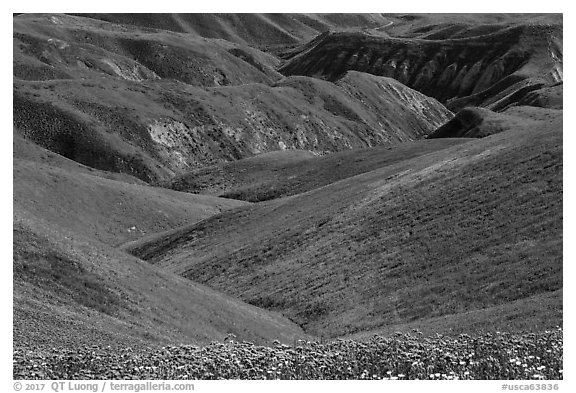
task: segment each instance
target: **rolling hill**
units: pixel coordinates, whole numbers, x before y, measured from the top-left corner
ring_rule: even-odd
[[[232,200],[182,193],[146,186],[121,182],[87,174],[75,173],[39,163],[21,160],[14,160],[13,174],[14,178],[13,194],[15,207],[22,208],[55,225],[57,224],[111,245],[136,238],[150,232],[157,232],[195,221],[199,221],[223,210],[242,205]]]
[[[393,80],[352,72],[336,84],[305,77],[284,78],[275,70],[280,60],[273,56],[244,45],[182,33],[116,24],[69,15],[21,15],[14,18],[14,76],[13,107],[14,125],[23,137],[67,158],[97,169],[127,174],[149,183],[156,183],[197,168],[283,149],[306,149],[321,154],[355,148],[416,139],[428,134],[453,115],[437,101],[409,89]]]
[[[146,347],[170,344],[206,344],[213,341],[221,341],[229,334],[235,334],[238,339],[270,344],[275,340],[287,342],[306,337],[298,327],[279,315],[262,310],[203,286],[153,267],[135,258],[78,235],[74,232],[52,227],[25,212],[16,211],[14,217],[13,270],[13,324],[15,349],[49,350],[54,347],[75,348],[96,345],[109,345],[115,347]]]
[[[288,342],[305,336],[299,328],[281,316],[257,308],[147,264],[116,249],[116,244],[139,238],[150,232],[157,232],[202,220],[223,210],[247,204],[239,201],[182,193],[148,186],[132,179],[84,167],[15,136],[13,207],[14,341],[16,347],[50,348],[54,346],[73,347],[105,342],[117,346],[147,346],[171,343],[200,344],[222,339],[231,332],[241,339],[269,343],[276,339]]]
[[[438,40],[452,38],[465,38],[479,36],[493,33],[497,31],[516,26],[544,25],[563,24],[563,15],[548,13],[543,14],[501,13],[472,13],[468,14],[462,13],[412,13],[410,14],[381,14],[388,22],[388,26],[377,30],[384,32],[390,36]]]
[[[352,28],[375,28],[388,23],[387,19],[377,14],[257,14],[194,14],[78,14],[80,15],[119,24],[196,34],[202,37],[222,39],[232,42],[246,44],[257,47],[269,49],[297,43],[312,38],[322,32],[333,29]]]
[[[306,193],[237,209],[152,239],[131,249],[134,254],[154,264],[262,307],[281,312],[302,326],[308,333],[332,337],[394,325],[420,322],[424,325],[429,319],[498,307],[535,296],[551,293],[562,289],[562,120],[529,124],[474,141],[453,146],[349,178]],[[526,328],[533,324],[556,326],[561,320],[560,297],[553,297],[556,312],[551,320],[549,310],[515,321],[515,328]],[[513,328],[502,317],[497,329]]]
[[[258,202],[298,194],[322,187],[340,180],[363,173],[404,160],[446,148],[467,141],[464,138],[438,141],[420,141],[408,142],[392,147],[381,146],[365,149],[356,149],[317,157],[307,151],[291,150],[263,154],[229,163],[203,168],[174,178],[167,186],[176,190],[211,195],[215,195],[252,202]]]
[[[305,340],[347,338],[367,340],[370,335],[417,329],[427,334],[470,334],[488,331],[540,332],[563,324],[563,39],[562,14],[14,14],[13,19],[13,322],[15,351],[41,356],[97,346],[148,348],[166,345],[203,345],[235,334],[238,340],[267,345]]]
[[[499,113],[483,108],[468,107],[458,112],[456,116],[427,136],[428,139],[441,138],[455,138],[460,137],[473,138],[471,137],[480,138],[511,129],[533,126],[542,121],[551,122],[562,118],[562,110],[535,107],[521,106],[514,106],[503,112]]]
[[[453,115],[436,101],[404,87],[393,80],[353,73],[338,85],[309,78],[289,78],[274,86],[256,84],[234,87],[203,89],[171,81],[135,86],[130,82],[114,79],[92,83],[80,81],[15,82],[14,101],[14,123],[24,137],[70,159],[98,169],[129,174],[147,182],[160,181],[202,166],[249,157],[259,153],[285,149],[300,149],[311,150],[319,154],[387,143],[391,144],[418,138],[429,134]]]

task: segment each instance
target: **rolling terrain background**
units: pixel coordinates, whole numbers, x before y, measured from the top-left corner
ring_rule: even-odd
[[[227,292],[253,304],[280,311],[312,332],[332,337],[385,325],[404,324],[435,317],[472,311],[562,290],[562,142],[561,119],[514,130],[403,161],[299,195],[235,210],[167,234],[132,249],[133,254],[184,276]],[[537,316],[518,321],[521,328],[560,322],[562,309],[558,304],[552,320],[547,309],[542,320]],[[511,322],[503,319],[499,328],[510,328]]]
[[[563,15],[493,14],[464,15],[446,14],[24,14],[13,16],[13,206],[14,348],[87,347],[95,343],[120,347],[201,344],[222,340],[229,334],[259,344],[334,337],[368,339],[371,335],[418,329],[427,333],[453,334],[492,331],[540,331],[562,325]]]
[[[412,90],[393,80],[353,72],[336,84],[305,77],[285,78],[274,69],[280,64],[278,58],[245,45],[170,31],[131,27],[66,15],[22,15],[14,18],[14,126],[27,138],[54,152],[94,168],[129,174],[149,183],[164,180],[198,167],[245,158],[260,153],[285,149],[305,149],[320,154],[386,143],[391,144],[414,139],[430,133],[452,117],[452,113],[437,101]]]

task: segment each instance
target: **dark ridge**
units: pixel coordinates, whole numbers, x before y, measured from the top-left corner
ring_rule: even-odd
[[[265,71],[262,65],[250,54],[243,50],[239,48],[234,48],[229,50],[230,51],[228,52],[237,57],[251,65],[261,72],[265,73]]]
[[[290,56],[280,70],[285,75],[304,75],[318,77],[333,81],[340,79],[347,71],[352,70],[390,77],[441,102],[453,103],[456,110],[468,105],[484,105],[485,101],[522,79],[533,79],[532,85],[539,83],[555,83],[561,77],[562,59],[562,27],[555,25],[540,25],[536,26],[519,26],[497,29],[487,29],[486,34],[459,38],[449,38],[441,40],[423,39],[392,38],[357,32],[326,33],[292,51]],[[513,96],[513,100],[521,99],[521,94]]]
[[[129,156],[118,153],[92,129],[88,127],[73,114],[53,104],[33,100],[15,93],[13,97],[13,109],[14,127],[20,130],[23,136],[43,147],[70,159],[93,168],[107,171],[127,173],[147,182],[155,181],[155,176],[148,169],[142,160],[138,155]]]
[[[444,125],[435,131],[427,137],[428,139],[441,138],[473,137],[477,128],[484,120],[484,118],[478,110],[471,108],[467,108],[458,112],[456,116]]]
[[[446,105],[451,111],[456,112],[468,106],[479,106],[484,102],[486,102],[491,99],[493,100],[500,95],[498,94],[505,91],[509,88],[526,81],[527,77],[513,73],[512,75],[507,76],[497,82],[489,88],[481,92],[466,97],[450,99],[446,103]]]

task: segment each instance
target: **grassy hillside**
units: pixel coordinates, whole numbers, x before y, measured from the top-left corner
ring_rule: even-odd
[[[145,235],[201,220],[227,209],[243,206],[245,202],[176,192],[128,181],[133,179],[114,179],[116,175],[87,168],[21,140],[16,135],[13,165],[13,210],[14,338],[15,348],[43,348],[57,346],[72,348],[84,345],[144,346],[167,344],[203,344],[224,338],[230,332],[244,339],[268,343],[276,339],[288,342],[303,335],[299,328],[283,318],[156,268],[111,247]]]
[[[392,147],[380,146],[367,149],[358,149],[321,156],[315,156],[306,151],[297,151],[293,150],[263,154],[254,157],[220,165],[203,168],[177,177],[168,184],[170,188],[182,191],[220,196],[254,202],[258,202],[298,194],[328,185],[337,181],[408,159],[446,148],[467,141],[464,139],[445,140],[439,141],[420,141],[408,142]]]
[[[563,38],[562,15],[490,14],[99,14],[13,14],[13,314],[15,375],[66,375],[67,362],[77,377],[106,367],[106,361],[80,370],[80,363],[59,355],[79,350],[78,360],[93,359],[98,347],[123,352],[127,347],[148,348],[152,360],[158,346],[175,345],[174,353],[195,354],[188,345],[203,345],[236,334],[238,342],[220,345],[233,351],[275,341],[296,345],[298,339],[354,338],[363,341],[375,333],[476,334],[489,345],[521,343],[528,336],[484,333],[530,331],[531,342],[554,336],[541,350],[561,351],[561,326],[563,318]],[[500,367],[501,375],[518,376],[518,371],[482,355],[473,374],[485,376],[485,367]],[[123,370],[124,375],[182,375],[175,361],[151,374]],[[54,370],[41,364],[30,373],[26,367],[41,358],[56,360]],[[369,355],[387,339],[372,347],[350,342],[351,357],[361,347]],[[335,375],[334,371],[313,373],[286,369],[286,376]],[[213,359],[204,358],[192,375],[216,376],[220,371],[198,374]],[[405,334],[399,345],[421,345]],[[148,359],[127,357],[128,364],[147,364]],[[223,375],[244,375],[244,370],[226,368]],[[558,376],[560,355],[547,376]],[[410,369],[410,375],[420,377],[423,370]],[[361,369],[339,375],[364,375]],[[479,342],[467,335],[460,343]],[[441,364],[431,355],[430,366]]]
[[[14,346],[17,350],[32,349],[38,350],[56,347],[75,349],[79,347],[97,345],[119,347],[146,347],[170,344],[203,344],[224,339],[227,334],[233,333],[240,339],[270,344],[275,339],[288,342],[304,336],[299,328],[280,316],[251,306],[203,286],[162,271],[144,262],[97,242],[90,241],[74,232],[53,227],[27,213],[15,209],[13,234],[14,272],[13,312]]]
[[[259,306],[279,311],[314,334],[334,336],[375,329],[385,326],[427,321],[432,318],[501,306],[562,289],[562,121],[557,120],[518,128],[407,160],[341,181],[307,193],[238,209],[173,232],[133,251],[153,263]],[[538,309],[535,314],[524,313],[524,324],[515,321],[516,326],[527,326],[529,320],[554,326],[560,323],[561,314],[549,320],[550,311]],[[506,317],[490,328],[506,327]]]
[[[151,232],[157,232],[204,219],[221,211],[243,205],[242,202],[206,196],[199,196],[115,180],[76,171],[72,171],[42,163],[19,159],[13,159],[13,201],[15,210],[21,209],[34,214],[37,218],[105,243],[112,245],[135,239]]]
[[[398,332],[413,334],[416,330],[426,336],[432,336],[439,332],[453,337],[462,334],[492,333],[496,331],[505,332],[529,332],[550,330],[555,327],[554,322],[560,326],[563,319],[563,291],[560,289],[485,308],[441,316],[386,326],[377,329],[349,335],[343,338],[364,341],[368,341],[375,335],[388,336],[397,335]]]
[[[459,137],[474,138],[480,138],[508,130],[537,126],[538,122],[554,122],[562,119],[563,114],[561,110],[528,106],[513,106],[501,113],[494,112],[488,109],[468,107],[458,112],[454,118],[426,137],[430,139],[439,138],[455,138]]]

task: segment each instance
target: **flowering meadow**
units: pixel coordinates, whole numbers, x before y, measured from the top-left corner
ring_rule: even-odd
[[[276,342],[270,347],[235,341],[215,342],[203,347],[195,346],[175,346],[137,350],[129,348],[119,350],[108,347],[83,347],[75,349],[53,349],[49,351],[14,349],[13,379],[161,379],[165,380],[186,379],[386,379],[390,380],[417,379],[447,380],[456,379],[481,379],[562,380],[563,332],[561,328],[548,331],[524,334],[488,333],[478,336],[461,335],[457,337],[442,336],[424,337],[419,331],[412,334],[398,333],[390,337],[375,336],[368,341],[337,340],[326,343],[299,341],[291,346]]]

